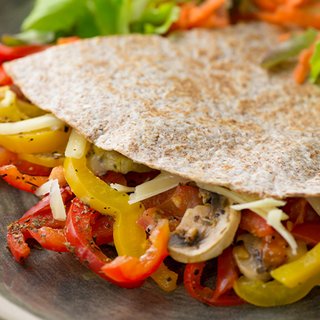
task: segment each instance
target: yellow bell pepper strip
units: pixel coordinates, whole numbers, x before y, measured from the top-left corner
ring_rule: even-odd
[[[287,287],[292,288],[304,283],[310,279],[320,274],[320,243],[314,247],[298,259],[292,262],[283,265],[275,269],[271,272],[272,277]]]
[[[18,158],[35,164],[50,168],[53,168],[58,166],[63,165],[64,157],[58,154],[52,153],[38,153],[34,154],[28,153],[20,153],[22,154],[18,154]]]
[[[4,147],[10,151],[17,153],[42,153],[59,152],[63,152],[67,143],[69,135],[69,132],[66,132],[58,130],[54,131],[50,130],[43,130],[41,131],[37,131],[25,133],[8,135],[0,135],[0,145]]]
[[[115,246],[119,255],[126,255],[138,257],[144,253],[147,243],[144,230],[137,225],[136,222],[144,210],[143,205],[138,203],[131,205],[128,204],[129,197],[126,193],[117,191],[113,189],[106,183],[92,173],[88,168],[86,164],[86,158],[85,155],[79,159],[67,157],[64,162],[64,167],[65,177],[72,190],[79,199],[94,209],[103,214],[112,215],[115,219],[113,234]]]
[[[37,117],[38,117],[45,114],[47,112],[43,110],[42,110],[36,106],[28,102],[24,101],[20,99],[17,99],[16,102],[17,106],[21,112],[30,118]]]
[[[7,165],[0,167],[0,177],[1,177],[9,184],[16,188],[27,192],[34,193],[36,189],[46,182],[48,181],[48,177],[38,176],[33,176],[25,174],[20,173],[15,165],[9,164],[11,165]]]
[[[159,267],[151,276],[151,277],[157,284],[161,289],[167,292],[171,292],[175,290],[177,287],[178,274],[175,272],[171,270],[163,263],[159,266]]]
[[[18,121],[23,120],[28,118],[28,116],[26,115],[18,108],[16,94],[12,91],[11,91],[9,86],[5,86],[0,88],[0,122],[7,122]]]
[[[78,159],[67,157],[64,163],[65,176],[68,183],[77,196],[91,207],[104,214],[108,214],[114,217],[115,221],[113,231],[114,242],[119,255],[125,255],[139,257],[144,253],[147,243],[143,229],[138,226],[136,222],[143,212],[144,208],[142,204],[138,204],[128,205],[129,196],[125,193],[121,193],[113,189],[106,183],[97,177],[87,168],[86,159],[84,155]],[[157,271],[151,277],[163,288],[168,288],[168,290],[175,290],[177,275],[173,272],[164,267],[160,267],[159,273]],[[75,138],[74,145],[83,146],[83,138],[75,134],[71,134]],[[169,281],[162,279],[171,279]],[[161,272],[161,276],[157,275]]]
[[[93,240],[92,228],[92,224],[100,214],[90,208],[77,198],[74,198],[68,212],[65,230],[66,237],[70,251],[74,253],[80,261],[84,263],[88,268],[104,279],[123,287],[128,288],[133,288],[141,286],[142,281],[121,281],[115,281],[107,276],[105,273],[101,272],[101,268],[110,260],[100,249]]]
[[[149,240],[151,241],[151,245],[140,258],[129,256],[119,256],[111,262],[105,264],[101,269],[102,272],[110,278],[117,282],[134,282],[143,280],[150,276],[157,269],[168,254],[167,247],[170,235],[169,224],[167,218],[159,221],[157,225],[151,233]]]
[[[275,280],[267,282],[266,283],[259,280],[250,280],[245,277],[242,277],[236,281],[234,285],[234,289],[237,295],[244,300],[254,305],[262,307],[267,307],[280,306],[290,304],[295,302],[303,298],[310,292],[312,288],[320,283],[320,273],[293,288],[289,288],[285,286],[279,282]]]

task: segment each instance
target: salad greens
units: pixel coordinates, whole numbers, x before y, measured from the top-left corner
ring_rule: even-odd
[[[265,57],[261,63],[261,67],[268,69],[272,68],[283,62],[287,61],[291,58],[296,57],[304,49],[310,47],[317,37],[318,31],[314,29],[309,29],[299,35],[295,35],[288,40],[282,43],[276,48],[268,53]]]
[[[49,0],[36,0],[35,5],[31,13],[24,21],[22,25],[23,33],[16,38],[25,38],[24,34],[32,32],[37,37],[40,33],[44,34],[54,32],[56,37],[74,35],[82,37],[91,37],[99,35],[121,34],[125,34],[133,32],[163,34],[167,32],[172,24],[179,18],[179,8],[177,0]]]
[[[319,80],[320,76],[320,41],[318,41],[315,45],[315,49],[311,59],[310,62],[311,70],[310,75],[310,79],[312,83],[316,83]]]

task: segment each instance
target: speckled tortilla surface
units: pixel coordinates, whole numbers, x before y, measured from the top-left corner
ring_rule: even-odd
[[[132,35],[96,38],[54,47],[43,52],[6,64],[5,69],[28,98],[43,109],[50,111],[76,129],[98,146],[107,150],[116,150],[138,162],[207,184],[225,186],[236,191],[280,198],[296,196],[320,196],[320,88],[312,84],[296,85],[292,79],[292,65],[270,73],[260,67],[259,62],[265,53],[277,43],[278,28],[261,23],[239,25],[216,31],[196,30],[167,37]]]

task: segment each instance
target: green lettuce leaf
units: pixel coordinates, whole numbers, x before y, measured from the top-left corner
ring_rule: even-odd
[[[121,34],[125,34],[134,32],[164,34],[168,31],[173,22],[177,20],[179,16],[179,0],[36,0],[35,6],[30,14],[23,23],[22,29],[28,32],[41,33],[50,32],[56,36],[54,37],[76,35],[85,38],[100,35]]]
[[[63,30],[67,30],[73,27],[76,21],[79,17],[85,8],[85,0],[37,0],[33,9],[29,16],[25,20],[22,25],[22,30],[28,30],[49,31],[54,32]]]
[[[1,42],[9,46],[15,46],[27,44],[44,44],[48,43],[53,42],[55,38],[55,34],[52,32],[46,32],[34,30],[29,30],[21,33],[15,34],[14,35],[4,34],[1,39]]]
[[[320,41],[318,41],[315,46],[315,49],[310,61],[311,70],[310,75],[310,79],[312,83],[316,83],[319,79],[320,75]]]
[[[262,67],[267,69],[272,68],[283,62],[287,61],[291,58],[295,57],[304,49],[309,47],[315,40],[318,33],[315,29],[309,29],[301,34],[294,36],[287,41],[282,43],[276,48],[268,53],[261,63]]]

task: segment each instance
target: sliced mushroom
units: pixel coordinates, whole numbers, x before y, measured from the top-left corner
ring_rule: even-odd
[[[237,240],[241,243],[233,249],[233,254],[236,262],[241,273],[250,279],[255,280],[267,281],[271,278],[270,274],[267,269],[264,263],[262,253],[262,240],[248,233],[241,235]]]
[[[268,265],[264,262],[263,249],[263,242],[261,238],[256,237],[251,234],[247,233],[248,234],[243,234],[237,238],[238,245],[234,247],[233,252],[234,257],[240,272],[248,278],[252,280],[256,280],[267,281],[271,278],[270,271],[276,267]],[[297,254],[293,256],[291,248],[287,248],[287,253],[286,263],[292,262],[300,257],[307,252],[307,248],[305,243],[298,240]]]
[[[230,208],[226,202],[226,198],[215,194],[211,204],[199,205],[186,211],[179,225],[171,236],[169,243],[169,251],[172,258],[180,262],[189,263],[205,261],[220,255],[224,249],[228,247],[232,242],[240,221],[240,214]]]

